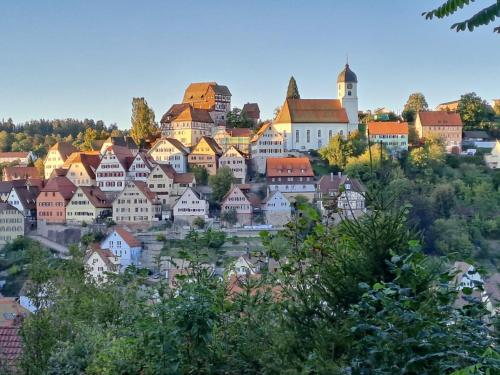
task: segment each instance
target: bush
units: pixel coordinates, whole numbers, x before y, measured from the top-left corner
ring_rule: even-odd
[[[202,229],[204,228],[206,224],[205,220],[201,217],[196,217],[193,222],[193,226],[197,227],[198,229]]]
[[[156,240],[160,242],[166,242],[167,239],[166,239],[165,235],[161,234],[160,234],[156,236]]]

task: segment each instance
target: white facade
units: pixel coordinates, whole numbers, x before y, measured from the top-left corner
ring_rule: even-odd
[[[229,278],[230,277],[234,275],[238,276],[255,275],[257,274],[257,270],[255,266],[246,258],[244,256],[240,256],[234,263],[228,273]]]
[[[125,186],[125,182],[127,181],[127,170],[119,159],[115,154],[112,147],[109,147],[103,155],[100,163],[96,171],[96,179],[97,185],[103,192],[119,192],[123,190]]]
[[[349,130],[351,131],[356,130],[359,123],[358,114],[358,107],[357,86],[357,82],[337,82],[338,94],[338,99],[340,99],[342,106],[345,110],[348,116],[349,120]]]
[[[292,198],[298,195],[302,195],[306,197],[311,200],[314,198],[315,188],[314,179],[308,177],[309,181],[304,181],[301,183],[293,183],[287,184],[286,181],[281,183],[277,183],[269,182],[268,185],[269,195],[276,191],[281,192],[284,196],[288,198]]]
[[[128,179],[146,182],[149,175],[153,167],[145,155],[139,152],[135,157],[128,170],[127,175]]]
[[[170,164],[174,169],[177,173],[185,173],[187,170],[187,151],[184,147],[173,143],[177,142],[172,142],[167,138],[163,138],[154,145],[149,152],[149,154],[157,163],[164,164]]]
[[[117,256],[112,256],[105,251],[99,251],[91,250],[91,253],[88,257],[86,261],[86,268],[88,276],[95,280],[96,282],[101,283],[106,282],[108,278],[107,273],[118,273],[119,264],[119,260]]]
[[[230,168],[237,183],[245,183],[247,174],[247,169],[246,158],[232,145],[220,158],[218,162],[219,164],[219,168],[226,167]]]
[[[142,247],[137,243],[132,243],[132,246],[128,243],[119,232],[124,229],[115,230],[106,237],[101,243],[101,248],[111,251],[114,255],[118,257],[120,262],[120,266],[122,270],[126,268],[131,265],[138,266],[140,265],[140,256],[142,251]],[[132,236],[131,233],[127,235]]]
[[[263,204],[262,208],[266,219],[266,223],[275,226],[283,226],[289,222],[291,218],[291,205],[287,198],[278,190],[277,190],[269,194],[267,200]]]
[[[128,181],[125,186],[125,187],[118,195],[113,202],[113,220],[118,223],[122,222],[131,223],[146,223],[156,221],[161,217],[161,205],[155,193],[151,192],[147,187],[145,183],[141,181]]]
[[[276,129],[272,124],[265,124],[252,140],[250,146],[252,164],[256,172],[261,174],[265,173],[267,157],[284,157],[284,138]]]
[[[173,212],[174,220],[184,220],[191,221],[197,217],[207,218],[209,213],[209,204],[207,200],[203,199],[196,193],[191,188],[187,188],[185,191],[175,204],[173,208]]]
[[[316,150],[328,144],[331,138],[338,134],[346,138],[350,130],[349,124],[341,123],[277,123],[273,124],[277,131],[284,135],[284,151],[298,150],[299,151]]]

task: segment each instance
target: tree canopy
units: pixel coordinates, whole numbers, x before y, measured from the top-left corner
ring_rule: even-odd
[[[412,93],[409,97],[403,109],[402,116],[405,121],[412,122],[415,120],[416,114],[420,111],[424,111],[428,110],[428,105],[426,101],[425,96],[421,93]]]
[[[294,77],[292,76],[289,81],[287,92],[287,99],[300,99],[300,96],[296,81]]]
[[[234,178],[233,173],[229,167],[226,166],[218,169],[216,174],[209,177],[209,185],[212,189],[212,202],[220,204],[222,200],[234,182]]]
[[[489,104],[475,93],[467,93],[461,96],[458,106],[458,111],[466,129],[488,127],[488,123],[494,119],[495,115],[493,110]]]
[[[142,97],[140,98],[133,98],[132,103],[132,110],[131,125],[130,135],[136,143],[136,144],[140,145],[144,144],[144,141],[152,138],[156,134],[158,130],[155,121],[155,116],[154,112],[148,105],[145,99]]]
[[[243,113],[241,109],[235,107],[229,112],[228,112],[226,121],[228,126],[230,127],[237,128],[251,128],[255,125],[253,121],[247,117],[245,113]]]

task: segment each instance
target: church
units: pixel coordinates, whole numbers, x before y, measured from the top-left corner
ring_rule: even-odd
[[[358,117],[357,76],[350,68],[348,63],[337,77],[337,91],[338,99],[313,99],[287,98],[272,125],[284,136],[284,151],[301,151],[316,150],[328,144],[330,138],[338,134],[345,137],[352,131],[358,130]]]

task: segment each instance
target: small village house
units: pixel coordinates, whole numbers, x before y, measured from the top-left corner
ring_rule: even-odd
[[[16,163],[21,166],[27,166],[30,162],[30,161],[34,162],[37,158],[33,152],[29,151],[21,151],[19,152],[13,151],[9,152],[0,152],[0,164],[9,164]]]
[[[0,203],[0,246],[2,247],[8,242],[10,242],[19,237],[24,236],[25,232],[25,219],[23,213],[8,203]]]
[[[461,150],[463,124],[459,114],[458,113],[442,111],[418,111],[415,122],[415,128],[419,137],[425,139],[425,138],[438,137],[445,143],[446,150],[449,153],[453,152],[458,154]]]
[[[113,230],[100,244],[101,249],[109,250],[116,256],[119,258],[120,265],[120,269],[123,270],[131,265],[138,267],[140,264],[140,258],[142,251],[142,244],[133,234],[122,227],[118,226],[113,229]]]
[[[217,170],[218,162],[219,159],[222,154],[222,150],[213,138],[204,136],[199,141],[196,145],[192,150],[188,157],[188,163],[190,168],[197,167],[205,167],[210,175],[215,175]]]
[[[40,176],[38,169],[35,167],[29,167],[15,166],[13,167],[4,167],[3,172],[2,181],[23,180],[30,180],[35,179],[39,180],[44,176]]]
[[[96,170],[100,163],[100,155],[98,151],[87,151],[85,152],[74,152],[67,158],[62,167],[67,170],[66,177],[76,186],[87,186],[96,185]]]
[[[367,131],[369,138],[372,143],[383,144],[391,155],[397,155],[404,151],[408,151],[408,123],[396,121],[397,122],[369,122],[367,125]]]
[[[48,223],[53,224],[63,224],[66,220],[66,208],[77,188],[70,180],[63,176],[59,175],[50,179],[38,195],[37,200],[37,220],[39,221],[43,220]]]
[[[251,160],[254,171],[260,174],[264,174],[266,169],[266,160],[270,157],[284,157],[284,138],[269,121],[268,123],[263,124],[251,140],[250,149]]]
[[[190,173],[177,173],[171,165],[167,164],[157,164],[148,177],[147,184],[150,190],[156,193],[162,204],[162,209],[170,208],[181,195],[183,194],[187,187],[194,187],[196,184],[194,174]]]
[[[73,145],[67,142],[58,142],[48,150],[48,152],[44,162],[44,169],[45,179],[49,179],[52,173],[55,169],[62,168],[65,162],[69,156],[73,153],[78,151]]]
[[[101,221],[112,214],[112,203],[107,198],[104,192],[99,188],[95,186],[78,186],[66,209],[66,221],[69,223],[83,224],[84,223],[93,223],[97,221]]]
[[[357,216],[365,212],[365,189],[361,183],[357,180],[339,172],[338,174],[331,173],[328,175],[322,176],[317,185],[316,199],[319,207],[323,214],[327,214],[336,211],[346,216]]]
[[[7,202],[9,196],[13,187],[16,186],[26,186],[27,182],[28,181],[23,179],[24,180],[22,180],[0,181],[0,201],[3,202]]]
[[[139,151],[139,146],[135,142],[132,137],[128,136],[111,136],[105,140],[102,144],[100,148],[100,155],[104,155],[110,146],[117,146],[127,148],[134,157]]]
[[[97,185],[103,192],[119,192],[124,189],[127,178],[127,173],[130,165],[134,158],[133,153],[127,148],[122,146],[112,145],[114,146],[109,146],[102,156],[100,163],[96,171],[96,179]]]
[[[111,251],[101,249],[97,246],[87,251],[84,261],[85,263],[85,267],[89,277],[98,283],[104,283],[108,281],[108,274],[117,274],[120,268],[120,264],[119,257],[115,256]]]
[[[27,221],[32,223],[36,221],[36,200],[39,193],[39,188],[36,186],[32,186],[28,183],[25,185],[12,187],[11,191],[6,201],[13,206],[21,212],[24,216]]]
[[[209,204],[207,200],[202,198],[194,188],[188,187],[174,205],[173,210],[174,222],[181,224],[183,223],[190,224],[197,218],[207,219],[209,214]]]
[[[113,202],[113,220],[118,223],[150,223],[154,221],[158,221],[161,217],[161,204],[156,194],[149,189],[144,181],[127,181],[125,187],[117,196]]]
[[[289,199],[301,195],[312,201],[315,193],[315,188],[314,173],[310,162],[307,157],[289,157],[279,158],[271,157],[267,159],[266,170],[266,181],[268,185],[268,189],[271,194],[274,191],[279,190],[283,195]]]
[[[140,152],[136,154],[129,167],[127,173],[127,179],[132,180],[143,181],[144,183],[147,179],[155,164],[156,164],[153,159],[149,157],[149,155],[144,152],[140,151]]]
[[[187,156],[189,151],[179,140],[172,138],[161,138],[155,143],[149,151],[149,154],[156,163],[161,164],[168,164],[172,166],[177,173],[187,173]]]
[[[221,217],[224,212],[233,211],[236,213],[237,222],[243,225],[250,225],[252,222],[254,212],[260,208],[260,199],[254,194],[238,185],[233,185],[231,188],[222,200],[221,207]]]
[[[219,160],[219,168],[228,167],[232,172],[236,183],[245,183],[247,175],[247,156],[232,145],[228,150],[223,153]]]
[[[274,227],[282,227],[286,225],[291,219],[291,205],[287,198],[278,190],[273,190],[275,191],[270,192],[263,202],[262,205],[262,209],[264,213],[265,223],[273,226]]]

